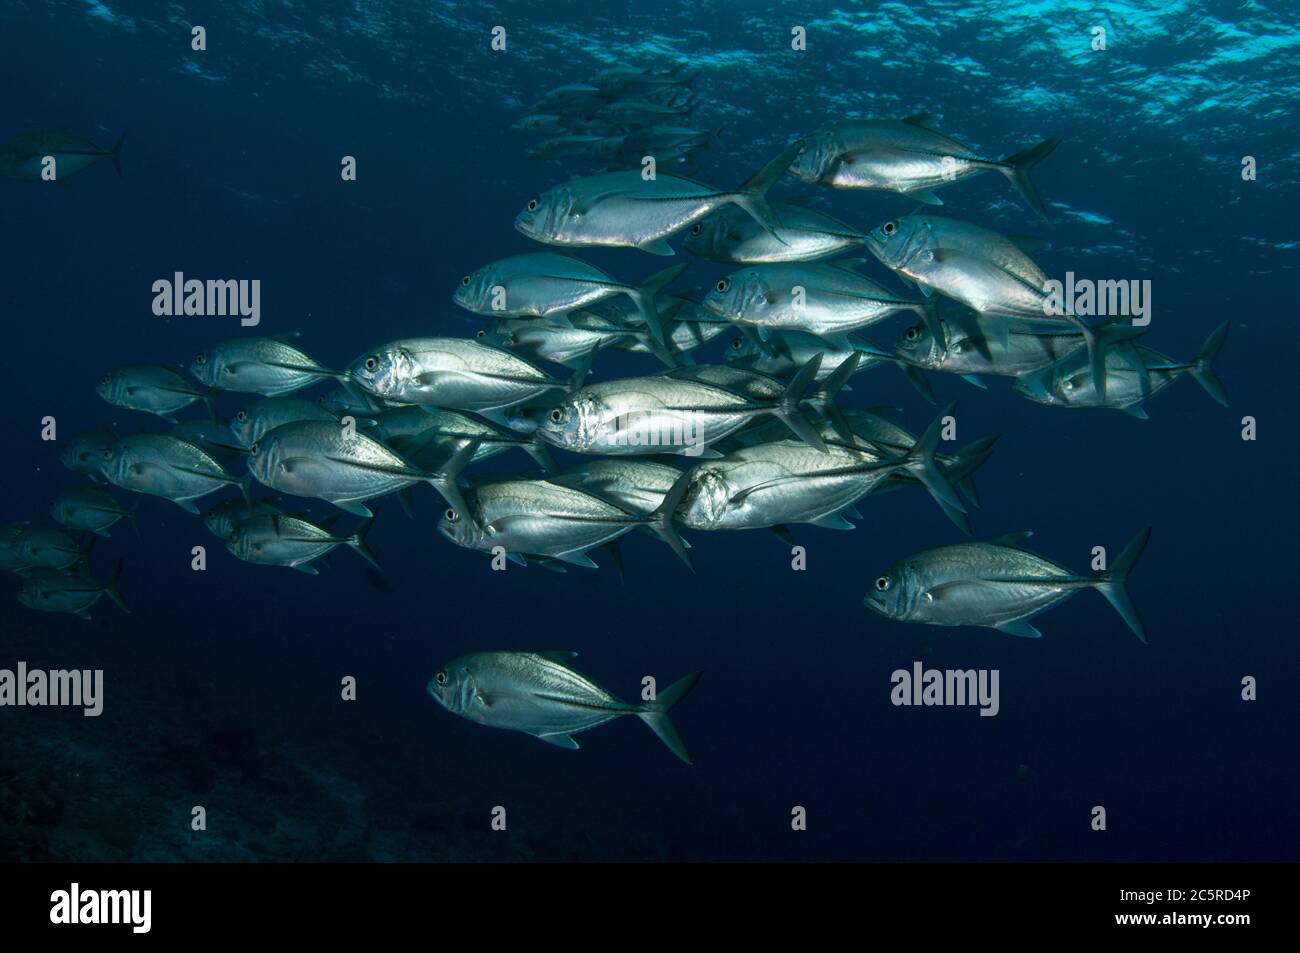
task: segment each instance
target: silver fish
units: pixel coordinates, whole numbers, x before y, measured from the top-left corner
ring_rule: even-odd
[[[576,652],[484,652],[465,655],[451,660],[428,682],[427,692],[449,712],[483,725],[524,732],[557,747],[576,749],[580,746],[571,736],[628,714],[640,718],[681,761],[691,764],[689,753],[667,714],[698,682],[701,672],[693,672],[659,692],[655,700],[636,705],[623,702],[566,666]]]
[[[417,467],[434,470],[447,462],[465,445],[477,441],[478,449],[470,463],[488,459],[513,448],[524,450],[548,473],[555,468],[548,449],[535,435],[521,435],[485,417],[468,412],[425,406],[392,409],[381,414],[370,432]]]
[[[690,472],[691,486],[679,515],[683,525],[700,530],[740,530],[810,523],[826,528],[845,530],[854,528],[843,514],[882,482],[901,470],[912,474],[944,506],[964,513],[964,505],[935,463],[934,455],[944,423],[941,415],[919,441],[902,455],[892,456],[865,447],[829,441],[824,452],[818,452],[797,441],[782,440],[739,449],[718,460],[701,463]]]
[[[86,556],[87,550],[78,541],[62,530],[53,527],[29,526],[23,529],[14,542],[18,557],[24,568],[62,571],[71,568]]]
[[[22,181],[42,181],[46,158],[54,158],[54,174],[57,180],[76,173],[104,157],[110,158],[119,177],[122,173],[120,154],[126,134],[122,134],[109,150],[102,149],[85,140],[59,132],[33,132],[18,135],[0,145],[0,178]]]
[[[134,524],[134,515],[110,495],[94,486],[77,486],[63,489],[56,497],[50,508],[51,517],[62,526],[76,531],[89,532],[106,537],[110,535],[108,530],[120,520],[126,518]]]
[[[1073,408],[1110,408],[1122,410],[1141,419],[1148,419],[1143,403],[1185,373],[1190,374],[1216,402],[1227,407],[1226,394],[1211,365],[1226,340],[1229,324],[1225,321],[1210,336],[1192,361],[1184,363],[1177,362],[1153,349],[1126,341],[1107,348],[1105,356],[1106,390],[1100,395],[1092,382],[1091,369],[1080,351],[1066,356],[1055,363],[1022,377],[1013,388],[1016,392],[1038,403]]]
[[[338,423],[340,417],[318,403],[293,397],[268,397],[239,409],[231,418],[229,428],[241,447],[247,448],[258,442],[268,432],[285,423],[302,420],[311,420]]]
[[[934,129],[935,117],[921,113],[901,120],[856,120],[841,122],[805,138],[806,147],[791,167],[791,173],[802,181],[849,189],[869,189],[896,192],[930,204],[943,204],[933,190],[992,169],[1002,173],[1018,188],[1027,204],[1042,218],[1048,217],[1044,205],[1028,175],[1031,168],[1053,152],[1060,140],[1049,139],[1000,160],[978,157],[968,146]]]
[[[664,499],[681,477],[683,471],[671,465],[650,460],[633,458],[609,458],[585,461],[559,475],[548,477],[548,481],[558,485],[575,487],[609,501],[627,511],[638,514],[649,514],[662,506]]]
[[[751,264],[818,260],[832,257],[864,244],[865,238],[861,232],[829,216],[803,206],[772,202],[772,207],[781,222],[774,233],[766,230],[738,208],[728,207],[691,226],[683,247],[692,254],[712,261]]]
[[[224,541],[228,539],[234,527],[246,520],[261,516],[274,516],[281,515],[281,511],[276,504],[278,500],[274,497],[257,500],[246,501],[241,498],[227,499],[215,505],[205,513],[203,519],[205,527],[214,535]]]
[[[566,390],[570,385],[553,378],[529,362],[507,350],[461,338],[413,338],[393,342],[357,359],[348,371],[351,381],[371,396],[399,404],[427,404],[463,410],[484,411],[508,407],[551,390]]]
[[[118,590],[117,583],[123,565],[119,559],[109,581],[101,583],[87,573],[80,571],[69,573],[47,569],[35,569],[25,580],[17,598],[23,605],[38,611],[72,614],[84,619],[90,619],[89,610],[103,595],[107,595],[123,612],[130,613]]]
[[[72,439],[60,455],[60,461],[70,470],[97,478],[105,451],[110,449],[117,442],[118,436],[110,430],[95,430],[81,433]]]
[[[624,455],[655,453],[699,455],[712,443],[732,433],[759,416],[772,415],[784,421],[794,433],[817,447],[820,441],[799,406],[819,367],[816,359],[805,366],[788,386],[772,382],[780,390],[759,395],[740,393],[726,385],[745,383],[738,377],[722,377],[735,370],[721,365],[702,373],[697,367],[679,370],[693,372],[696,378],[667,376],[631,378],[599,383],[579,389],[553,408],[540,425],[539,435],[550,444],[576,452]]]
[[[178,370],[162,365],[130,365],[115,369],[101,379],[96,387],[96,393],[108,403],[118,407],[152,413],[175,424],[174,413],[200,400],[209,401],[211,391],[186,379]]]
[[[283,395],[306,387],[323,379],[343,379],[339,373],[324,367],[304,352],[289,343],[297,334],[287,334],[282,336],[237,338],[221,342],[198,354],[189,369],[196,379],[215,389],[273,396]]]
[[[633,513],[606,499],[573,487],[542,480],[502,480],[477,486],[469,508],[453,506],[445,512],[439,524],[439,532],[461,547],[489,552],[499,547],[517,561],[525,561],[520,557],[542,556],[589,568],[597,566],[587,554],[588,550],[608,543],[637,528],[645,527],[660,537],[690,567],[690,560],[671,520],[686,490],[686,473],[682,475],[651,513]]]
[[[249,448],[248,469],[261,483],[272,489],[298,496],[323,499],[352,514],[364,517],[373,515],[363,501],[393,493],[420,482],[428,482],[436,488],[453,507],[463,503],[454,479],[477,451],[477,441],[466,446],[442,469],[430,472],[418,468],[374,438],[335,423],[318,421],[295,421],[268,432],[261,442]]]
[[[340,546],[350,547],[377,570],[381,567],[364,542],[373,521],[364,522],[352,535],[344,537],[333,534],[327,526],[319,526],[299,517],[280,515],[263,515],[240,521],[234,525],[226,538],[227,549],[238,558],[252,564],[287,567],[312,576],[319,573],[311,564]]]
[[[15,572],[20,572],[29,568],[26,558],[18,548],[23,534],[29,524],[21,522],[0,523],[0,570]]]
[[[156,434],[137,434],[122,438],[103,453],[98,472],[111,483],[124,489],[169,499],[188,512],[199,513],[194,500],[228,486],[236,486],[246,495],[248,481],[235,478],[210,454],[198,446],[170,435]]]
[[[572,257],[551,253],[535,253],[501,259],[463,277],[452,298],[455,302],[473,313],[490,316],[515,316],[546,317],[565,314],[591,305],[615,295],[625,295],[632,301],[645,324],[658,339],[663,340],[654,296],[685,270],[686,264],[659,271],[635,286],[618,282],[600,269]]]
[[[773,231],[781,224],[766,202],[766,192],[779,179],[801,148],[797,142],[734,191],[721,191],[685,178],[660,173],[647,182],[639,171],[613,172],[576,179],[551,189],[531,200],[515,220],[515,228],[532,239],[553,245],[635,247],[661,256],[675,253],[665,239],[725,205],[738,205],[766,228]]]
[[[1080,576],[1020,546],[1030,533],[1016,533],[987,542],[967,543],[924,551],[898,560],[885,574],[877,578],[863,600],[866,607],[894,620],[946,626],[988,626],[1016,636],[1036,638],[1042,634],[1027,620],[1083,589],[1092,588],[1103,594],[1141,641],[1146,642],[1143,626],[1125,588],[1128,575],[1145,548],[1150,534],[1150,528],[1138,532],[1106,571],[1096,576]]]
[[[772,331],[801,331],[819,336],[842,348],[852,347],[848,335],[905,311],[928,317],[927,305],[923,300],[900,297],[855,271],[856,261],[826,263],[787,263],[750,266],[719,280],[702,302],[705,308],[733,322],[755,328],[762,339]]]

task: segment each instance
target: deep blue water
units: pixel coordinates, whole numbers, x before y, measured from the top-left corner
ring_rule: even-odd
[[[1086,592],[1036,619],[1043,639],[887,622],[861,606],[870,582],[902,554],[961,538],[921,492],[865,500],[856,532],[796,527],[809,569],[792,572],[789,548],[767,533],[691,533],[694,575],[648,535],[628,538],[624,582],[597,552],[600,571],[490,570],[485,556],[453,547],[434,531],[442,500],[417,487],[415,520],[384,499],[369,543],[386,569],[380,586],[345,552],[317,577],[241,564],[171,502],[144,499],[138,539],[123,525],[93,553],[99,575],[121,556],[129,617],[102,601],[90,622],[4,603],[0,664],[105,669],[106,713],[0,709],[0,857],[22,859],[1296,860],[1298,839],[1294,318],[1300,69],[1294,7],[1279,3],[1070,4],[783,5],[727,2],[585,4],[0,2],[0,136],[60,128],[106,145],[129,128],[120,179],[102,162],[58,187],[2,181],[3,519],[43,520],[51,493],[74,479],[39,435],[41,417],[54,415],[62,439],[88,427],[153,430],[166,425],[98,401],[92,385],[118,363],[181,362],[239,328],[230,318],[154,318],[151,283],[172,273],[262,280],[262,333],[301,331],[303,347],[333,366],[396,337],[472,333],[479,321],[449,301],[460,275],[493,259],[540,249],[510,226],[530,197],[580,169],[525,158],[527,141],[509,130],[541,91],[614,64],[700,69],[700,122],[725,131],[692,174],[723,187],[740,182],[794,137],[841,118],[938,113],[949,132],[997,155],[1052,135],[1065,142],[1033,175],[1054,219],[1037,222],[1000,177],[986,175],[944,190],[947,212],[1048,242],[1035,256],[1048,272],[1152,280],[1155,316],[1146,343],[1186,359],[1221,320],[1233,326],[1217,368],[1231,402],[1225,410],[1185,379],[1150,401],[1150,418],[1034,406],[994,379],[987,392],[935,374],[938,401],[957,400],[962,439],[1001,435],[980,482],[977,539],[1032,528],[1035,550],[1083,571],[1096,544],[1114,551],[1145,525],[1154,533],[1130,586],[1149,633],[1143,646],[1101,598]],[[576,667],[621,697],[701,668],[704,680],[673,716],[697,763],[682,766],[633,718],[581,735],[578,753],[458,720],[431,702],[423,686],[446,658],[493,648],[578,650]],[[891,706],[889,673],[918,659],[933,667],[999,669],[1002,712]],[[891,369],[858,376],[846,406],[895,405],[915,432],[936,412]],[[826,192],[828,212],[865,229],[914,206],[886,193]],[[618,275],[643,276],[669,262],[630,249],[578,253]],[[601,355],[596,379],[654,371],[650,358]],[[711,284],[726,268],[695,260],[681,287]],[[808,26],[808,51],[789,50],[790,25]],[[190,25],[207,27],[208,51],[189,51]],[[208,571],[190,571],[191,546],[209,547]],[[191,806],[207,807],[209,831],[190,832]],[[358,157],[358,181],[340,181],[341,156]],[[508,808],[508,833],[487,828],[495,805]],[[340,678],[358,679],[358,701],[339,701]],[[808,831],[790,831],[791,806],[807,807]],[[488,49],[495,24],[508,27],[507,52]],[[1089,50],[1091,26],[1107,27],[1107,51]],[[1092,806],[1107,807],[1108,831],[1090,830]],[[1258,679],[1259,701],[1241,701],[1242,677]],[[1258,158],[1258,180],[1242,181],[1244,155]],[[1258,420],[1258,440],[1241,440],[1242,417]],[[511,453],[485,468],[521,469]],[[785,179],[781,196],[812,191]]]

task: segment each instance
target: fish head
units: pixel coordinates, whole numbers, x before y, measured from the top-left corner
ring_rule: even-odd
[[[283,450],[274,434],[266,434],[261,440],[250,445],[247,451],[247,465],[250,472],[261,482],[269,486],[272,474],[276,471],[283,456]]]
[[[683,524],[694,529],[707,530],[721,527],[726,516],[733,507],[732,500],[735,490],[725,473],[718,467],[707,464],[700,464],[692,472],[687,491],[678,513]]]
[[[711,312],[730,321],[738,321],[742,319],[747,323],[761,324],[769,310],[778,303],[779,297],[772,289],[762,272],[753,269],[734,273],[719,280],[709,291],[702,302],[703,306]]]
[[[407,385],[415,375],[415,362],[408,350],[400,346],[387,346],[358,358],[347,371],[350,380],[372,396],[399,400]]]
[[[112,435],[106,432],[102,433],[79,434],[60,455],[60,459],[64,466],[75,472],[88,473],[98,473],[103,451],[112,447],[116,441]]]
[[[469,717],[480,695],[471,657],[462,656],[449,662],[432,677],[426,687],[428,694],[451,713]]]
[[[231,525],[223,537],[228,551],[233,555],[242,560],[247,560],[254,555],[259,547],[252,534],[239,524],[232,520]]]
[[[229,420],[229,429],[241,446],[248,447],[256,440],[257,421],[255,412],[247,408],[240,408]]]
[[[95,386],[96,393],[100,398],[109,403],[119,403],[125,393],[126,385],[125,375],[120,371],[112,371],[101,378]]]
[[[906,621],[914,616],[922,594],[917,568],[904,561],[895,564],[885,573],[874,580],[863,600],[866,607],[885,617],[899,621]]]
[[[537,434],[552,445],[576,452],[584,452],[594,444],[601,434],[601,422],[605,415],[603,401],[589,392],[579,391],[551,408],[541,420]]]
[[[719,261],[732,261],[731,248],[745,237],[737,226],[735,217],[725,211],[706,218],[693,224],[687,232],[687,236],[683,246],[686,251],[701,258]]]
[[[906,269],[928,249],[932,251],[935,243],[931,229],[925,221],[915,216],[903,216],[885,222],[865,235],[865,244],[880,262],[893,270],[910,274]]]
[[[727,346],[723,355],[725,363],[732,364],[743,367],[750,367],[764,355],[753,338],[743,334],[734,337]]]
[[[200,382],[210,387],[216,386],[223,369],[219,353],[213,348],[198,353],[188,367],[189,373]]]
[[[843,149],[836,135],[831,130],[824,130],[803,138],[803,147],[789,167],[788,173],[804,182],[815,183],[825,179],[833,169]]]
[[[448,507],[439,519],[438,530],[440,534],[456,545],[470,549],[480,549],[486,534],[472,513],[463,513],[452,507]]]
[[[493,304],[499,292],[495,289],[503,288],[503,283],[496,267],[489,265],[462,277],[452,296],[453,302],[469,311],[479,314],[490,314],[494,312]]]
[[[29,608],[36,609],[40,609],[41,594],[41,590],[37,582],[33,579],[25,580],[17,595],[18,601],[23,605]]]
[[[234,523],[233,511],[229,501],[214,507],[204,514],[203,520],[205,528],[216,537],[228,543],[228,539],[233,529]]]
[[[531,436],[537,433],[553,406],[551,400],[544,403],[526,403],[513,406],[505,412],[505,423],[510,430],[521,435]]]
[[[573,189],[563,185],[551,189],[530,200],[514,221],[516,229],[532,239],[546,243],[554,243],[562,239],[567,225],[581,217],[581,212],[575,209],[576,199]]]
[[[492,321],[486,326],[477,330],[474,339],[480,343],[503,348],[509,348],[514,347],[521,343],[513,329],[506,319],[499,318]]]
[[[918,367],[933,368],[942,367],[946,356],[944,343],[939,341],[931,330],[922,321],[905,328],[899,335],[895,348],[895,355],[907,363]]]

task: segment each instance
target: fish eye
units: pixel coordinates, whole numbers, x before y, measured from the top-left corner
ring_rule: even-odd
[[[202,352],[197,355],[195,359],[195,363],[199,365],[205,365],[207,360],[206,353]]]
[[[721,279],[716,286],[716,290],[720,293],[725,293],[731,285],[728,279]]]
[[[882,230],[885,235],[893,235],[897,230],[897,222],[893,221],[889,221],[882,226]]]
[[[441,671],[435,674],[434,680],[439,685],[446,685],[448,678],[446,671]]]
[[[733,339],[731,346],[733,350],[739,350],[742,348],[743,342],[741,338],[737,337],[738,338]]]
[[[376,369],[378,365],[378,360],[373,356],[366,358],[364,365],[365,369],[372,371]]]
[[[480,339],[486,337],[486,331],[483,329],[479,329],[476,333],[476,337]]]
[[[882,592],[887,590],[890,585],[890,580],[888,576],[880,576],[875,582],[875,586],[877,590]]]
[[[249,447],[248,451],[250,455],[255,456],[259,453],[259,444],[255,443]]]
[[[104,459],[111,459],[113,455],[113,451],[112,448],[107,448],[103,450],[102,455]]]
[[[539,203],[537,199],[533,199],[528,202],[527,207],[527,211],[533,212],[537,210],[539,206]]]
[[[1075,390],[1075,384],[1073,379],[1068,378],[1064,380],[1062,385],[1065,390],[1070,391]]]
[[[915,341],[920,337],[920,329],[916,326],[912,326],[907,329],[905,333],[905,339],[910,342]]]
[[[471,278],[469,275],[463,276],[463,277],[461,282],[462,286],[467,286],[471,283]]]
[[[449,523],[454,523],[459,521],[459,515],[454,508],[448,508],[444,515]]]
[[[241,409],[237,412],[235,416],[237,421],[243,422],[247,420],[248,416],[247,411]]]
[[[702,230],[702,223],[697,223],[692,226],[691,233],[693,235],[699,235]]]
[[[107,386],[111,381],[111,375],[106,375],[100,379],[100,386]]]
[[[564,409],[560,407],[556,407],[551,411],[549,416],[552,422],[557,423],[562,423],[565,417],[565,413]]]

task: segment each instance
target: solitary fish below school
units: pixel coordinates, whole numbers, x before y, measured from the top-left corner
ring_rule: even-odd
[[[449,712],[483,725],[523,732],[561,748],[578,749],[573,735],[629,714],[640,718],[681,761],[691,764],[689,753],[666,713],[693,689],[702,673],[693,672],[658,693],[656,699],[640,704],[624,703],[565,665],[577,654],[570,652],[509,652],[501,651],[466,654],[449,661],[428,683],[427,692]]]

